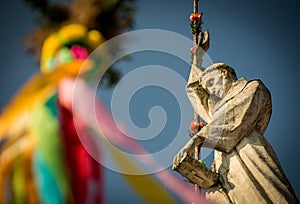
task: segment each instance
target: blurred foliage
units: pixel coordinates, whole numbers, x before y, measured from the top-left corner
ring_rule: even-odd
[[[133,27],[134,23],[135,7],[135,0],[83,0],[61,1],[57,3],[52,2],[49,0],[23,0],[34,12],[37,28],[31,31],[30,32],[25,41],[27,51],[35,56],[39,60],[40,58],[41,50],[44,40],[53,32],[57,30],[62,26],[72,23],[79,23],[84,25],[89,29],[95,29],[101,32],[107,41],[108,40]],[[120,77],[120,73],[111,67],[106,73],[103,80],[105,85],[110,86],[116,83]],[[119,48],[114,48],[113,52],[117,52]]]

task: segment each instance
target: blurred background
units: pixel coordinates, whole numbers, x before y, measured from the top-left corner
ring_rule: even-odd
[[[271,91],[273,103],[273,113],[265,136],[272,145],[286,174],[290,181],[298,197],[300,197],[300,179],[298,159],[300,152],[300,136],[298,126],[300,93],[297,87],[300,87],[298,58],[300,41],[300,3],[296,0],[291,0],[287,2],[276,0],[260,1],[256,0],[247,2],[235,0],[224,1],[218,0],[213,1],[199,0],[199,10],[203,12],[203,29],[209,29],[211,38],[211,44],[208,54],[214,62],[225,62],[236,69],[238,77],[249,79],[260,78]],[[35,27],[34,13],[19,0],[1,1],[1,32],[2,48],[0,52],[2,66],[0,78],[1,95],[0,104],[1,109],[7,104],[13,95],[32,74],[39,71],[39,66],[36,60],[26,53],[22,43],[26,34]],[[137,0],[135,23],[133,30],[154,28],[172,31],[192,39],[189,16],[193,9],[193,0],[166,0],[162,1],[156,0],[149,1],[143,0]],[[134,123],[141,128],[149,126],[148,112],[151,107],[158,105],[164,108],[168,116],[168,121],[161,137],[143,144],[150,152],[164,147],[175,135],[180,120],[179,107],[174,98],[168,91],[155,87],[146,87],[137,92],[131,102],[130,114]],[[131,61],[119,63],[114,67],[123,75],[141,66],[155,64],[168,67],[187,79],[189,72],[190,65],[166,54],[153,52],[131,54]],[[122,201],[127,201],[133,203],[143,202],[135,194],[122,180],[119,174],[107,169],[106,174],[106,203],[116,203]],[[99,90],[100,96],[108,108],[110,108],[111,95],[114,88]],[[182,137],[188,138],[188,125],[187,128],[187,135]],[[190,109],[191,115],[191,121],[193,117]]]

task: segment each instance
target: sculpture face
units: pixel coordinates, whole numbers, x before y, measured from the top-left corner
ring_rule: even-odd
[[[220,98],[223,98],[226,94],[230,88],[232,84],[232,82],[227,76],[227,70],[214,70],[212,71],[207,73],[202,77],[204,87],[206,88],[210,95],[211,94],[212,94]]]

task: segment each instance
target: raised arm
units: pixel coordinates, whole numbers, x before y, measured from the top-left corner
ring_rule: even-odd
[[[199,37],[199,41],[197,46],[192,50],[193,56],[193,62],[191,68],[191,70],[188,81],[188,85],[195,82],[196,81],[198,81],[201,76],[204,69],[202,67],[202,59],[205,53],[209,48],[210,39],[208,30],[207,30],[203,33],[204,32],[200,32]]]
[[[197,46],[192,50],[193,56],[193,61],[190,74],[186,88],[187,95],[196,113],[199,115],[207,122],[210,120],[210,116],[209,112],[210,112],[208,105],[208,97],[209,95],[206,90],[202,87],[201,82],[202,74],[204,69],[202,67],[202,60],[203,56],[208,49],[209,49],[209,40],[210,40],[208,31],[203,32],[205,33],[201,32],[199,35],[199,42]]]

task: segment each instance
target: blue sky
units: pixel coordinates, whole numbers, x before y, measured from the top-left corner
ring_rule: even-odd
[[[204,20],[203,29],[209,29],[211,37],[211,45],[208,54],[214,62],[225,62],[236,69],[238,77],[249,79],[260,78],[271,91],[273,103],[273,113],[265,136],[272,145],[280,161],[285,172],[298,196],[300,198],[300,175],[298,169],[298,155],[300,155],[300,135],[298,129],[299,101],[300,97],[298,87],[300,87],[298,58],[300,41],[300,15],[299,11],[300,5],[297,0],[283,1],[275,0],[261,1],[257,0],[249,1],[229,0],[223,1],[200,0],[199,8],[204,14]],[[2,65],[0,80],[1,93],[0,102],[1,109],[8,102],[10,98],[34,72],[38,71],[38,66],[32,57],[28,56],[20,45],[23,37],[33,26],[33,19],[30,10],[19,1],[14,0],[9,2],[2,1],[0,15],[2,47],[0,53]],[[192,39],[189,26],[189,16],[193,8],[193,0],[166,0],[162,1],[154,0],[150,1],[140,0],[137,4],[137,12],[135,29],[160,29],[172,31]],[[166,106],[166,113],[171,114],[163,134],[168,136],[157,141],[153,140],[145,145],[150,151],[154,151],[162,145],[172,139],[178,123],[178,109],[176,101],[169,92],[155,87],[149,87],[137,92],[133,100],[130,111],[133,120],[138,126],[145,127],[149,122],[147,116],[150,107],[156,105]],[[141,66],[152,64],[157,64],[169,67],[185,78],[188,78],[189,65],[175,58],[161,53],[133,53],[131,62],[120,64],[119,69],[125,74],[129,71]],[[117,173],[109,172],[109,182],[107,198],[111,204],[126,197],[126,201],[139,201],[125,185],[116,185],[120,178]],[[108,106],[110,102],[108,90],[102,98]]]

